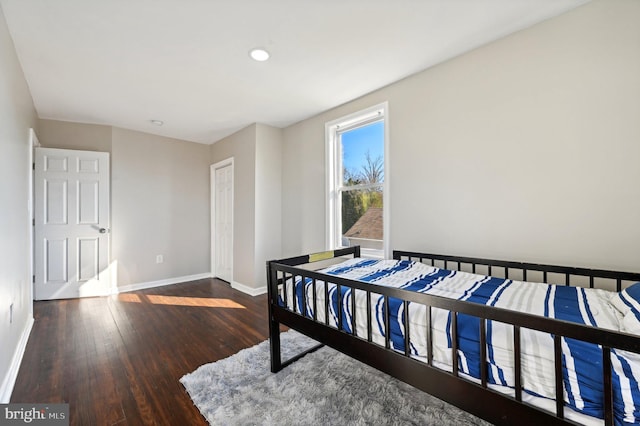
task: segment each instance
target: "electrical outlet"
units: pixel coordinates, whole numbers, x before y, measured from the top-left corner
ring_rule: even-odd
[[[156,263],[158,264],[163,263],[163,255],[157,255],[156,258]]]
[[[10,324],[12,323],[13,319],[13,309],[14,303],[11,303],[9,309],[9,320]]]

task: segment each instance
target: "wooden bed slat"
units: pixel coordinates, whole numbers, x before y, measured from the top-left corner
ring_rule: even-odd
[[[559,335],[554,335],[554,350],[555,372],[556,403],[556,414],[558,418],[564,418],[564,390],[563,381],[562,358],[562,337]]]
[[[604,382],[604,407],[605,417],[604,415],[605,426],[611,426],[614,424],[613,411],[613,402],[612,379],[611,349],[607,347],[602,347],[602,353],[603,359],[602,363]]]
[[[325,295],[324,299],[325,311],[325,325],[329,326],[329,292],[328,288],[329,286],[329,282],[325,280],[324,287],[324,291]]]
[[[372,328],[371,307],[371,299],[372,295],[370,291],[366,291],[367,299],[366,301],[367,305],[367,340],[368,342],[372,342]]]
[[[384,307],[385,315],[384,313],[385,335],[385,347],[386,349],[390,349],[390,324],[389,301],[389,297],[385,295],[384,298]]]
[[[287,284],[286,286],[287,278],[287,272],[283,273],[284,284],[283,287],[283,296],[285,305],[289,304],[288,303]]]
[[[356,312],[357,314],[356,303],[356,291],[358,290],[352,289],[351,289],[349,294],[350,294],[351,305],[352,317],[351,327],[353,336],[357,336],[357,319]]]
[[[301,281],[302,285],[303,285],[301,293],[301,304],[302,308],[301,313],[304,317],[305,316],[307,315],[306,292],[306,278],[302,276],[300,277]]]
[[[427,363],[430,367],[432,365],[433,355],[432,327],[432,310],[431,305],[426,305],[426,331],[427,353]]]
[[[459,373],[458,371],[459,367],[458,356],[458,330],[457,321],[458,319],[456,311],[450,312],[451,318],[451,338],[452,342],[451,346],[452,356],[452,370],[454,376],[458,377]]]
[[[521,348],[520,331],[520,327],[514,324],[514,332],[513,336],[514,340],[514,357],[515,393],[515,397],[518,402],[522,402],[522,382],[521,359]]]
[[[338,322],[338,330],[343,331],[343,305],[342,288],[340,284],[336,284],[336,294],[338,310],[337,315],[338,319],[337,324]]]
[[[312,280],[312,286],[313,302],[312,300],[313,306],[313,320],[317,322],[317,281],[314,277]]]
[[[403,305],[403,309],[404,333],[405,336],[404,341],[404,351],[406,357],[410,356],[410,332],[409,309],[409,302],[404,300]]]
[[[486,319],[481,318],[479,322],[480,350],[480,364],[481,384],[483,388],[487,387],[488,366],[487,353],[486,330]]]

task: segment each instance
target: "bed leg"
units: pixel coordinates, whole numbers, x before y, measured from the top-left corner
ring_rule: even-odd
[[[268,306],[269,328],[270,353],[271,367],[271,372],[276,373],[282,369],[281,351],[280,332],[280,323],[274,319],[273,312],[273,306],[277,306],[278,301],[277,288],[277,274],[271,266],[271,262],[267,262],[268,292]]]
[[[282,369],[281,354],[281,347],[280,336],[279,323],[270,318],[270,348],[271,370],[272,373],[277,373]]]

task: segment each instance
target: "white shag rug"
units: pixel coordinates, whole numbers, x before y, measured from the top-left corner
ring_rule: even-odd
[[[195,404],[211,425],[401,425],[488,425],[484,421],[328,347],[324,347],[304,357],[276,374],[270,372],[269,342],[265,341],[220,361],[204,365],[180,379]],[[281,334],[283,361],[313,346],[316,342],[297,332],[291,330]]]

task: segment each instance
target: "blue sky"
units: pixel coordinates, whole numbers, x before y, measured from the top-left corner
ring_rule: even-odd
[[[379,155],[383,159],[384,147],[384,122],[380,121],[375,123],[346,132],[342,134],[343,166],[349,170],[356,173],[360,171],[367,151],[368,150],[372,159],[376,159]]]

